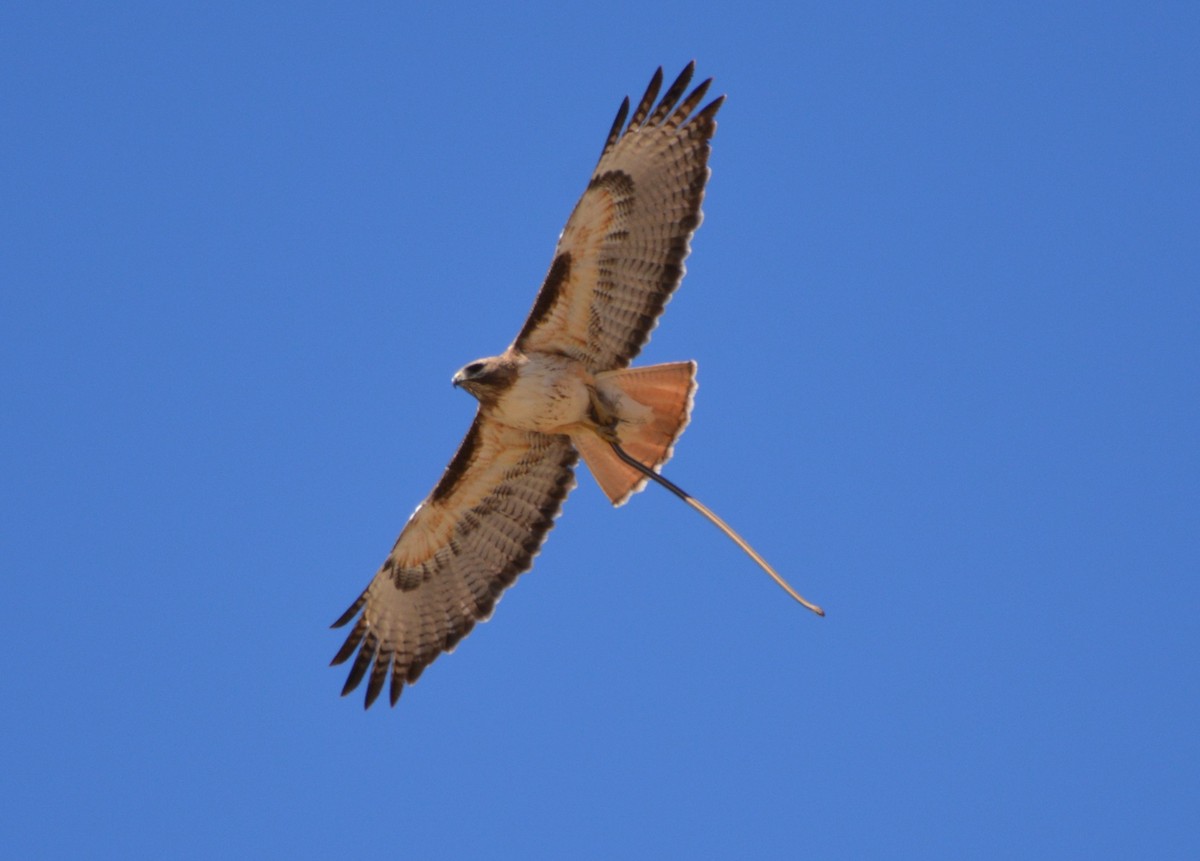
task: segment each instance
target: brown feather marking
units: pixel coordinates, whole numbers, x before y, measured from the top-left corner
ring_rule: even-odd
[[[602,150],[601,157],[610,150],[619,137],[622,130],[630,108],[630,101],[627,95],[623,101],[615,118],[604,146]]]
[[[331,661],[331,666],[339,665],[347,660],[353,654],[360,644],[368,629],[365,619],[361,618],[352,630],[343,646]]]
[[[342,692],[343,697],[355,689],[362,680],[366,672],[378,653],[380,643],[373,633],[368,632],[361,649],[356,658]]]
[[[388,653],[380,653],[377,657],[370,673],[365,698],[364,708],[369,708],[380,694],[389,671],[392,660],[392,655]]]
[[[686,89],[693,76],[695,68],[695,62],[691,60],[664,95],[653,115],[649,117],[648,124],[655,125],[660,123],[674,107]],[[698,89],[706,89],[709,82],[705,82]]]
[[[712,77],[699,84],[675,110],[667,120],[667,125],[671,127],[678,127],[692,112],[708,90],[712,82]]]
[[[563,252],[555,257],[529,316],[514,342],[519,350],[523,341],[545,318],[551,311],[570,278],[572,258],[569,252]]]
[[[455,455],[432,492],[430,496],[430,503],[436,503],[442,501],[452,493],[475,458],[480,443],[481,427],[482,423],[478,415]]]
[[[663,79],[663,71],[661,65],[656,71],[633,115],[626,130],[626,134],[633,129],[642,125],[659,92]]]
[[[366,602],[368,597],[365,590],[344,613],[331,626],[331,628],[338,628],[344,626],[357,615]]]
[[[390,706],[394,707],[397,703],[401,695],[404,685],[404,679],[401,662],[393,662],[392,673],[389,689]]]
[[[601,188],[609,192],[619,213],[623,215],[628,215],[632,207],[633,196],[635,188],[634,180],[628,173],[622,170],[609,170],[593,178],[588,185],[588,191],[597,188]]]

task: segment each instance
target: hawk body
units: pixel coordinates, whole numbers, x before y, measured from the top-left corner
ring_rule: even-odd
[[[343,695],[368,679],[365,702],[369,707],[389,682],[392,704],[438,655],[451,649],[481,620],[488,618],[503,590],[531,565],[574,482],[574,466],[581,453],[605,493],[618,505],[643,486],[648,478],[612,453],[615,442],[647,468],[657,470],[671,456],[673,444],[688,422],[695,388],[695,365],[691,361],[629,369],[683,275],[690,237],[700,223],[709,149],[722,96],[697,111],[710,81],[688,90],[695,65],[689,64],[659,101],[661,68],[632,113],[626,98],[605,142],[597,168],[562,232],[543,286],[513,344],[502,354],[467,364],[453,381],[480,401],[475,419],[439,482],[410,518],[372,582],[334,626],[355,623],[333,664],[353,660]]]
[[[479,397],[481,408],[487,409],[490,418],[515,428],[546,433],[568,433],[576,425],[586,420],[589,402],[589,387],[594,385],[593,377],[580,362],[563,355],[533,352],[527,355],[511,348],[500,356],[473,362],[454,376],[454,383]],[[467,373],[478,366],[478,371]]]

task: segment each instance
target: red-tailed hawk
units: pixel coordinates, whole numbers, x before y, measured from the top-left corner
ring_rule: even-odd
[[[818,613],[822,611],[796,594],[741,538],[703,505],[657,474],[689,419],[695,387],[695,362],[629,368],[682,276],[691,236],[700,223],[710,145],[723,95],[696,111],[712,79],[687,92],[695,64],[688,65],[655,106],[662,79],[661,67],[630,117],[627,97],[615,119],[590,182],[561,234],[551,266],[528,318],[513,344],[501,355],[470,362],[452,380],[479,400],[478,412],[459,449],[429,497],[417,507],[369,587],[334,624],[338,628],[359,617],[332,663],[338,665],[357,653],[342,694],[346,695],[368,677],[365,704],[369,708],[390,678],[390,700],[394,706],[404,686],[490,614],[503,590],[531,565],[574,482],[573,467],[581,454],[605,494],[618,506],[654,478],[717,524],[799,601]]]

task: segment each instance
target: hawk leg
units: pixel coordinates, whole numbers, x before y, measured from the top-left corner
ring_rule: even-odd
[[[611,445],[617,446],[620,441],[616,429],[620,421],[607,400],[595,387],[588,385],[589,402],[588,412],[589,428],[593,431],[603,440]]]

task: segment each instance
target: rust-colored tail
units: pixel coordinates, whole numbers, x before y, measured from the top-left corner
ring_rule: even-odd
[[[688,361],[624,369],[597,374],[597,381],[617,388],[625,398],[637,403],[621,408],[617,434],[622,448],[631,456],[655,471],[668,461],[673,452],[673,445],[689,421],[696,385],[695,381],[696,363]],[[572,440],[604,492],[616,506],[623,504],[631,495],[644,487],[647,477],[618,458],[609,444],[591,431],[572,435]],[[638,404],[645,409],[642,418],[634,417]]]

